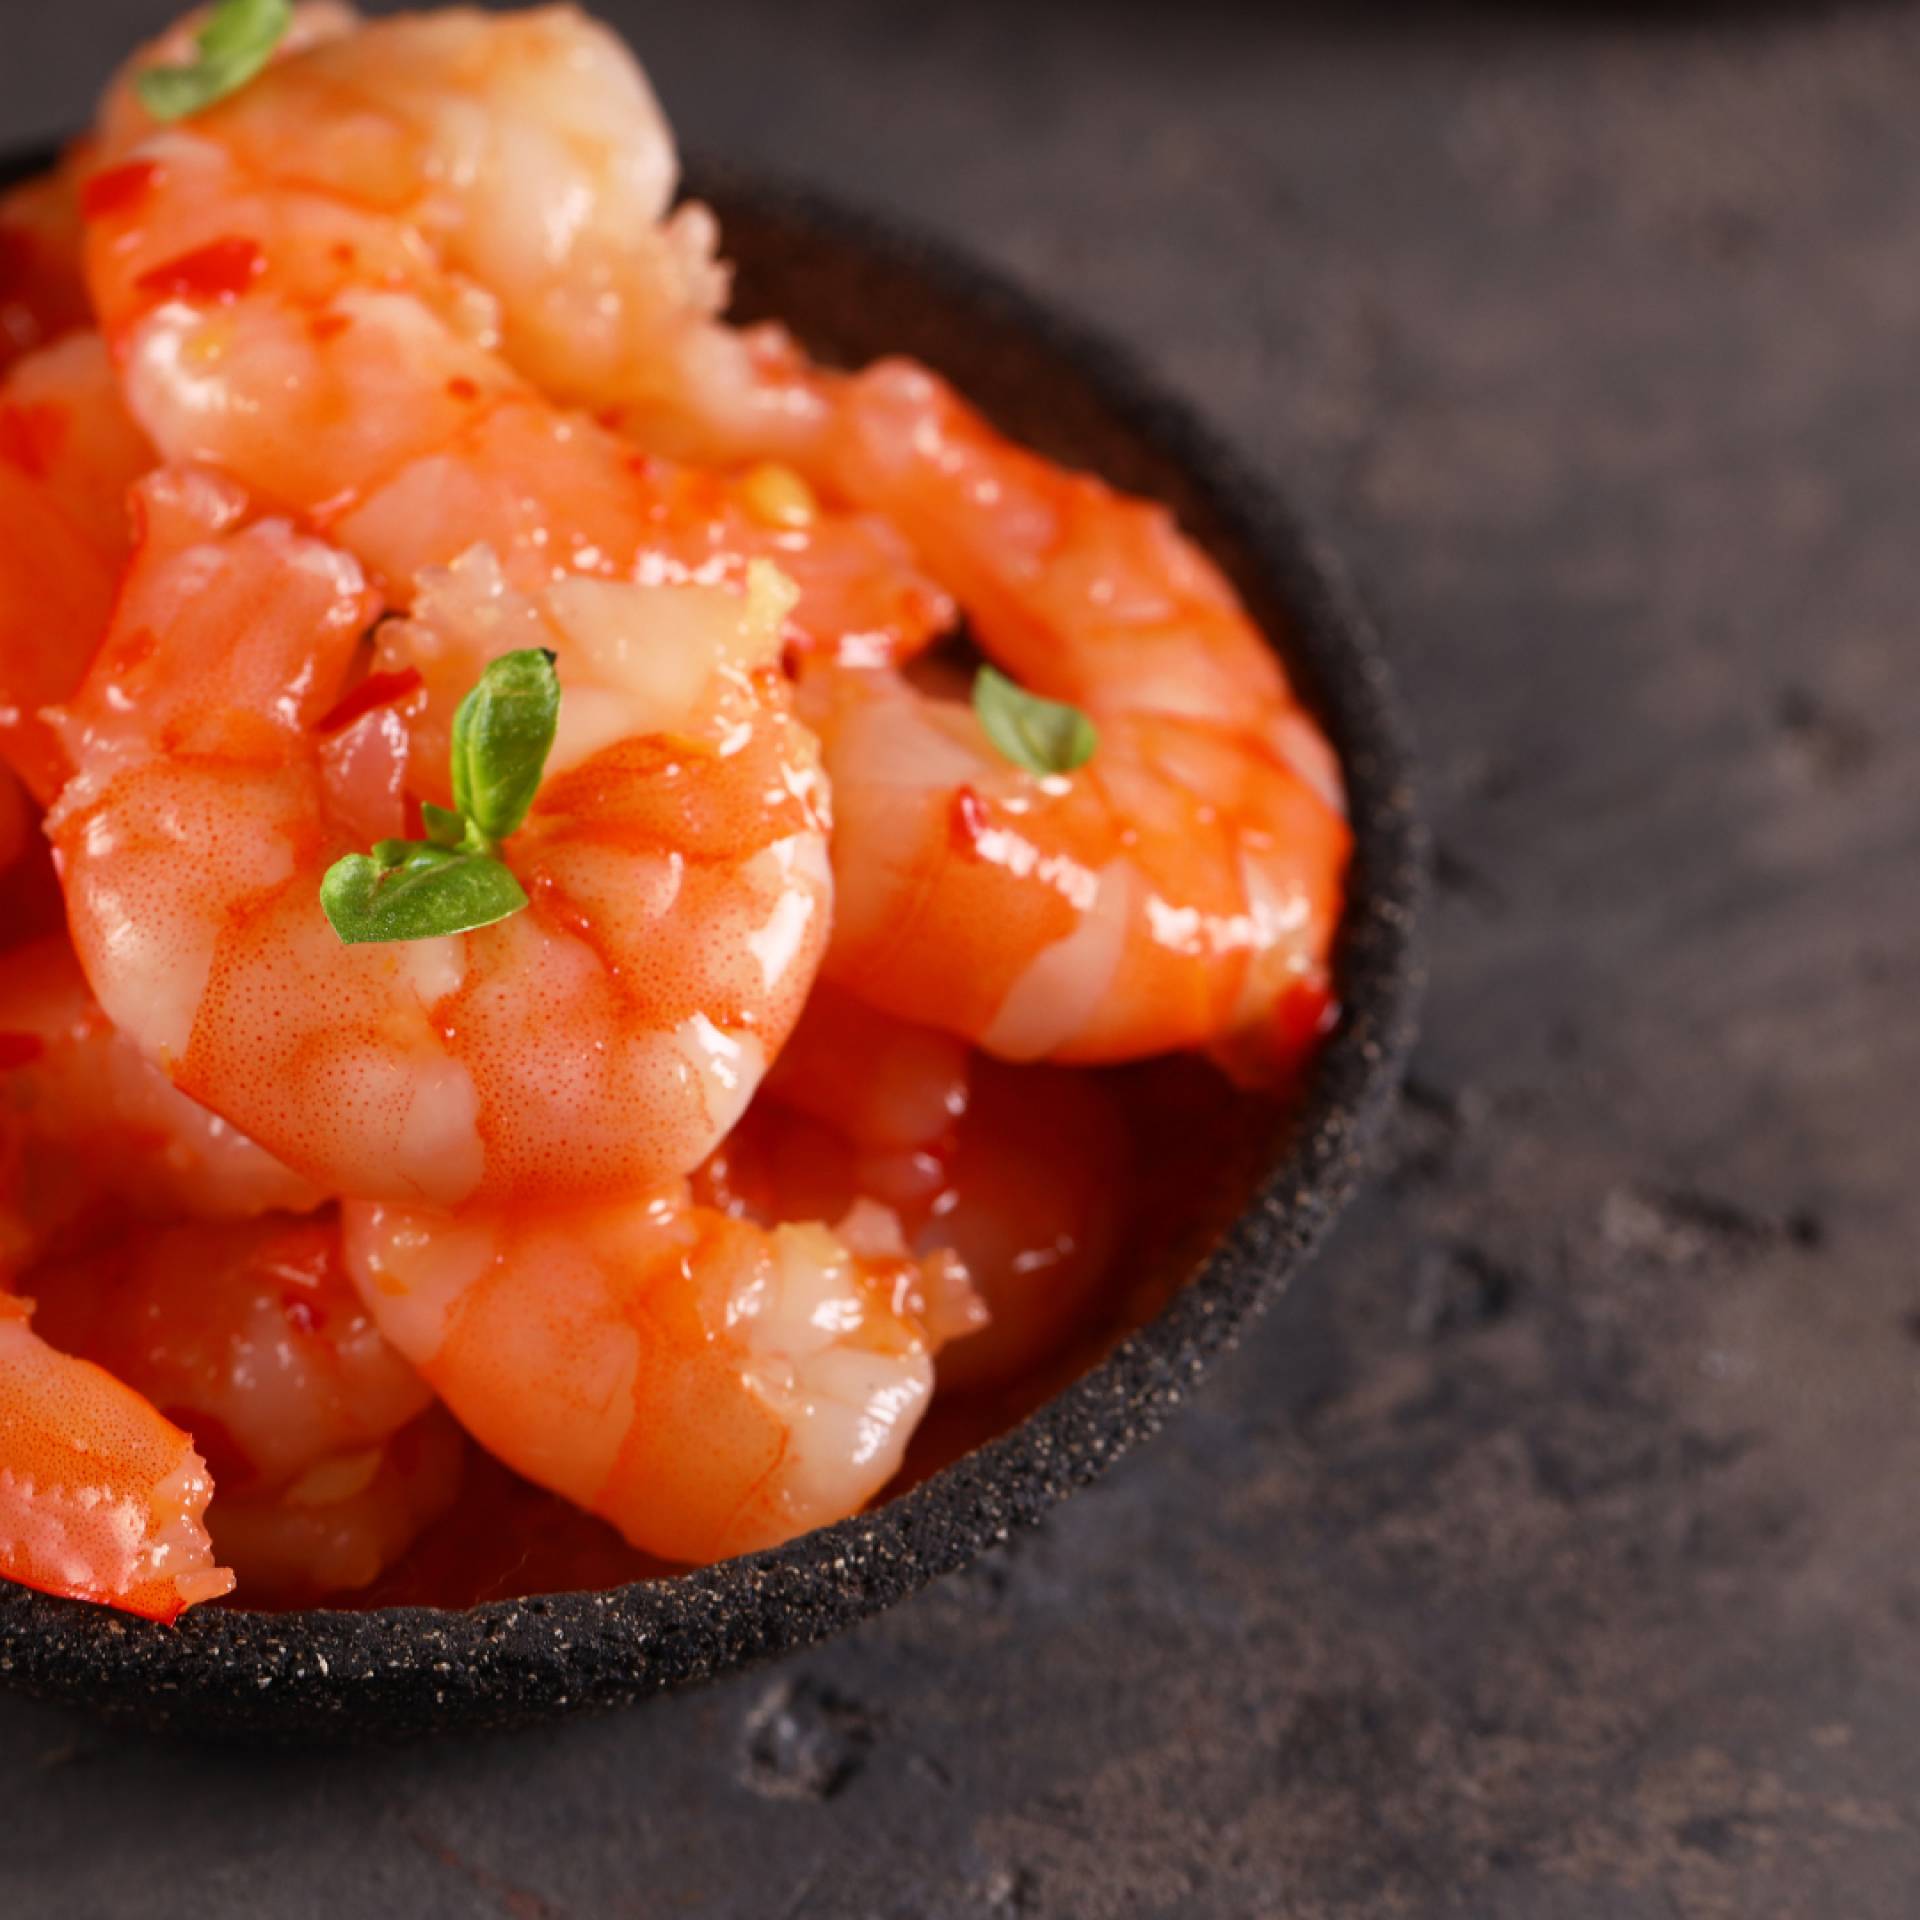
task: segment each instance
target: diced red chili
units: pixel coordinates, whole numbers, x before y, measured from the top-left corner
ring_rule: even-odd
[[[104,218],[125,212],[139,202],[153,186],[162,171],[159,163],[151,160],[134,160],[93,174],[83,184],[80,197],[83,216],[89,220]]]
[[[170,298],[225,301],[235,299],[266,269],[266,255],[255,241],[241,236],[225,236],[163,263],[138,276],[137,285],[142,291]]]
[[[371,674],[343,697],[317,724],[316,731],[324,735],[341,731],[375,709],[404,699],[424,684],[418,669],[409,667],[395,672]]]

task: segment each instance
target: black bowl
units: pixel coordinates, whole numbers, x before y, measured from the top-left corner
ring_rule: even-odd
[[[1356,841],[1351,901],[1338,963],[1344,1018],[1326,1047],[1303,1110],[1275,1144],[1267,1175],[1161,1312],[1024,1422],[876,1509],[771,1550],[670,1579],[443,1611],[414,1608],[281,1614],[202,1608],[171,1629],[13,1587],[0,1588],[0,1681],[152,1728],[279,1739],[384,1738],[532,1722],[694,1683],[817,1642],[958,1567],[1091,1480],[1148,1433],[1302,1265],[1352,1191],[1410,1042],[1419,975],[1415,933],[1425,869],[1406,744],[1374,633],[1332,564],[1260,477],[1127,358],[989,271],[929,240],[816,197],[717,168],[700,168],[692,188],[715,203],[739,268],[738,308],[783,317],[820,353],[852,362],[903,351],[942,369],[1007,429],[1041,450],[1168,502],[1233,577],[1323,719],[1347,768]],[[47,164],[35,153],[0,164],[0,182]]]

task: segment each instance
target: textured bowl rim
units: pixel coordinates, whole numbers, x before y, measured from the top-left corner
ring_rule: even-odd
[[[1024,332],[1073,368],[1104,409],[1140,442],[1182,470],[1291,616],[1286,658],[1306,675],[1346,768],[1357,853],[1338,967],[1344,1018],[1325,1048],[1289,1144],[1239,1218],[1159,1313],[1022,1422],[881,1506],[767,1551],[657,1580],[444,1610],[413,1607],[285,1614],[204,1608],[166,1629],[94,1606],[0,1586],[0,1683],[155,1727],[280,1739],[373,1738],[514,1724],[630,1701],[806,1647],[899,1600],[1031,1523],[1145,1437],[1297,1272],[1351,1196],[1392,1100],[1411,1040],[1423,975],[1420,938],[1427,852],[1413,792],[1411,751],[1375,629],[1333,555],[1302,528],[1265,479],[1123,350],[950,244],[813,190],[720,166],[689,166],[690,191],[748,205],[757,216],[822,236],[910,272],[959,307]],[[46,149],[0,156],[0,186],[51,164]]]

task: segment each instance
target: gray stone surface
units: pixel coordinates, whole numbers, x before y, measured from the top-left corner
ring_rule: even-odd
[[[624,12],[690,138],[910,211],[1104,320],[1283,475],[1354,560],[1392,633],[1426,746],[1444,882],[1427,1038],[1382,1182],[1307,1283],[1158,1444],[995,1561],[791,1666],[613,1719],[485,1745],[347,1758],[183,1755],[0,1699],[0,1909],[73,1915],[708,1915],[723,1919],[1411,1915],[1526,1920],[1909,1915],[1919,1907],[1920,1383],[1917,815],[1920,440],[1911,391],[1920,317],[1920,21],[1904,10],[1263,7],[981,0],[962,7],[715,0]],[[6,6],[0,125],[20,136],[63,124],[144,6]]]

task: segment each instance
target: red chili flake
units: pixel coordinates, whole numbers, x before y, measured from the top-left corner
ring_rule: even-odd
[[[309,334],[316,343],[324,343],[339,336],[349,329],[352,323],[350,316],[333,313],[315,315],[309,322]]]
[[[356,248],[350,243],[342,241],[333,244],[329,251],[333,260],[342,267],[350,267],[355,263],[357,256]]]
[[[42,1058],[46,1051],[45,1040],[33,1032],[0,1032],[0,1071],[16,1069],[32,1064]]]
[[[67,410],[51,402],[0,406],[0,458],[35,479],[47,479],[70,424]]]
[[[463,401],[472,401],[477,399],[480,391],[478,385],[471,379],[465,376],[455,376],[446,381],[446,390],[453,398]]]
[[[343,697],[316,725],[316,731],[323,735],[340,732],[374,709],[403,700],[424,684],[418,669],[409,667],[395,672],[371,674]]]
[[[256,242],[242,236],[225,236],[170,260],[139,275],[136,285],[143,291],[167,298],[234,300],[267,266],[265,254]]]
[[[134,160],[96,173],[85,181],[81,190],[81,210],[86,219],[93,220],[125,212],[143,198],[160,176],[161,166],[153,160]]]
[[[977,854],[979,843],[990,827],[990,819],[985,804],[971,787],[963,785],[955,791],[949,809],[949,836],[954,850],[970,856]]]

